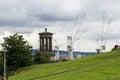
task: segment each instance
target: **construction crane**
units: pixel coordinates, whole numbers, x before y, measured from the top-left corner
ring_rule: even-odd
[[[100,52],[105,52],[106,51],[106,44],[107,44],[108,34],[109,34],[109,30],[110,30],[111,18],[110,17],[107,24],[109,25],[107,27],[105,31],[105,20],[106,20],[106,16],[105,15],[106,15],[106,12],[103,12],[103,15],[102,14],[101,39],[100,39],[100,36],[97,36],[96,42],[97,42],[99,48],[96,49],[96,50],[99,54]],[[100,39],[100,40],[99,40]]]
[[[104,45],[106,46],[107,44],[107,42],[109,35],[111,23],[111,18],[109,18],[108,23],[106,34],[105,39]]]
[[[83,22],[86,15],[86,13],[84,13],[82,17],[80,23],[79,20],[79,14],[76,16],[75,23],[71,31],[67,36],[67,50],[69,57],[70,61],[71,60],[75,59],[73,57],[73,48],[74,50],[73,46],[74,42],[78,40],[77,38],[80,36],[80,28]]]
[[[67,50],[69,57],[69,59],[72,60],[73,58],[73,43],[72,38],[69,34],[67,37],[68,45],[67,46]]]

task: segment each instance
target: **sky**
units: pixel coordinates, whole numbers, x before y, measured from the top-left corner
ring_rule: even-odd
[[[120,42],[120,36],[119,34],[120,30],[119,25],[120,27],[120,0],[0,0],[0,43],[4,42],[3,38],[14,34],[15,33],[19,33],[32,45],[34,49],[38,49],[39,47],[39,37],[38,33],[43,32],[46,27],[50,33],[51,32],[54,33],[53,38],[53,50],[55,45],[59,45],[61,50],[66,50],[67,44],[67,35],[71,35],[73,39],[73,46],[74,50],[79,51],[87,51],[85,52],[92,51],[96,51],[96,49],[100,47],[104,42],[106,46],[106,51],[107,51],[111,50],[114,46],[115,44],[119,44]]]

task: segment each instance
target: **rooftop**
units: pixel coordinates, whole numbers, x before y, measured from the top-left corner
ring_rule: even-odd
[[[45,28],[45,32],[38,33],[41,34],[49,34],[53,35],[53,33],[47,31],[47,28]]]

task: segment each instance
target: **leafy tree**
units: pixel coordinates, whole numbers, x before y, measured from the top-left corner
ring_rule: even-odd
[[[35,63],[39,64],[40,63],[48,63],[52,62],[50,57],[54,56],[54,54],[50,52],[39,52],[39,51],[34,55],[34,59]]]
[[[22,35],[18,35],[17,33],[11,36],[7,37],[4,38],[4,42],[1,44],[4,50],[5,49],[6,50],[6,54],[7,64],[8,70],[12,70],[16,71],[19,67],[23,67],[31,64],[31,59],[32,57],[30,49],[33,47],[31,46],[30,46],[26,40],[25,41]]]

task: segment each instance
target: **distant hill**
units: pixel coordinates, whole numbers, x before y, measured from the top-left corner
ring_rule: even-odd
[[[33,55],[37,53],[36,52],[39,50],[37,49],[32,49],[31,51]]]
[[[76,56],[76,55],[80,54],[84,56],[95,55],[98,53],[94,52],[85,52],[73,51],[74,59]],[[59,50],[59,54],[62,55],[68,55],[67,51],[61,50]],[[33,55],[38,51],[37,49],[33,49],[31,50]],[[57,50],[53,50],[54,53],[57,53]]]
[[[19,69],[17,73],[14,75],[9,77],[9,80],[120,80],[120,50],[115,50],[110,52],[104,53],[102,53],[98,55],[90,56],[83,58],[72,60],[64,62],[53,63],[45,64],[41,64],[30,66],[23,68]]]

